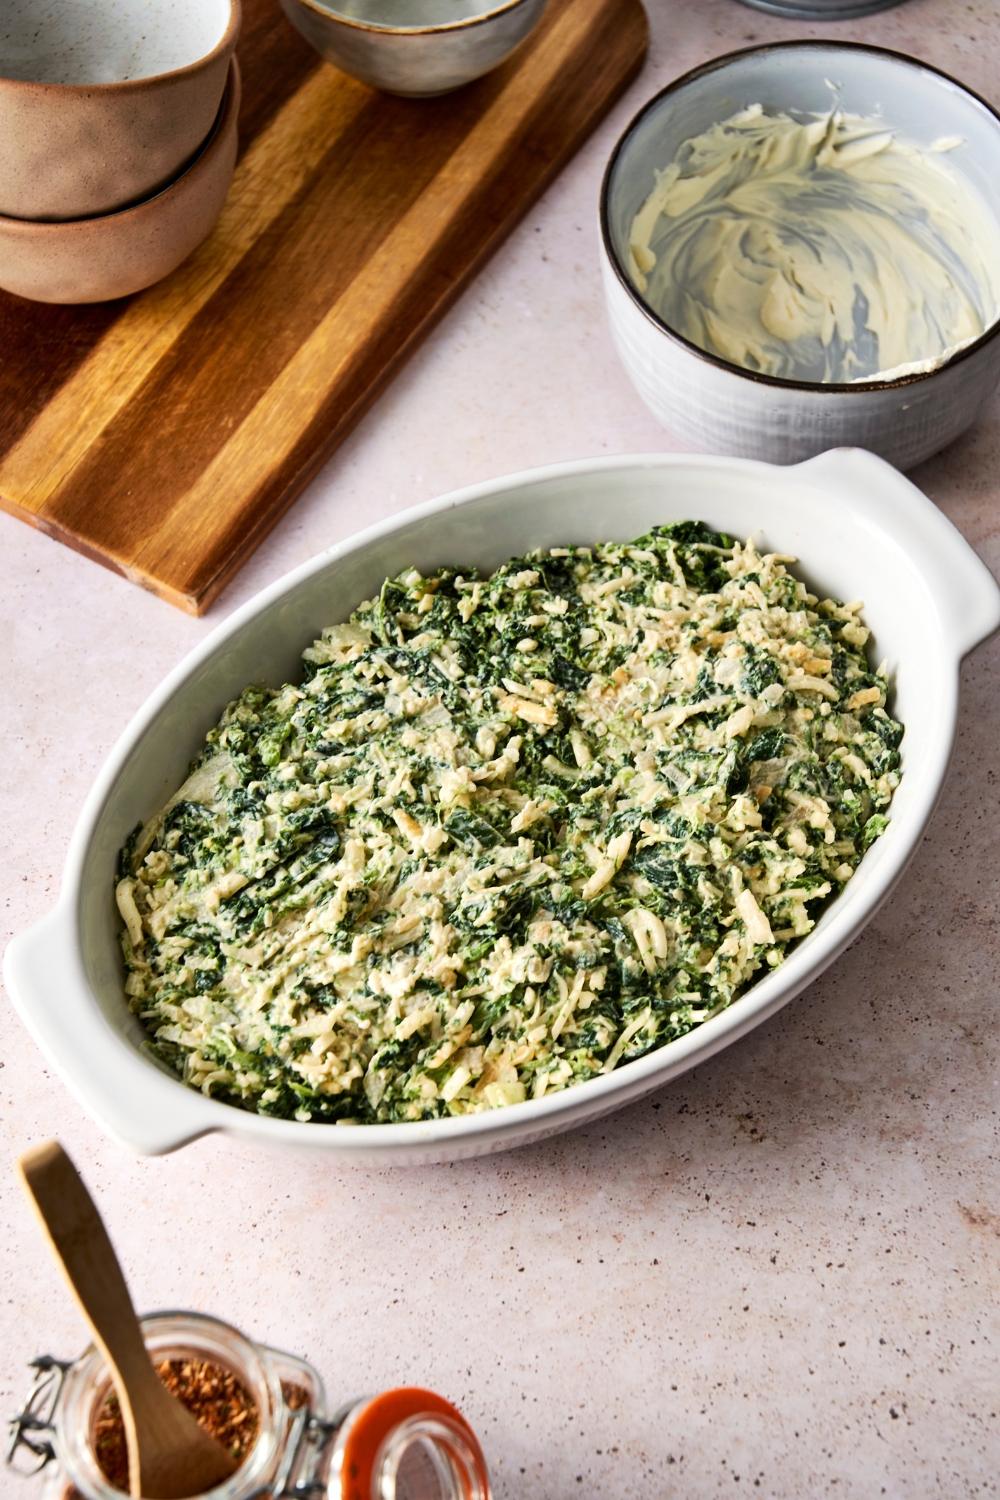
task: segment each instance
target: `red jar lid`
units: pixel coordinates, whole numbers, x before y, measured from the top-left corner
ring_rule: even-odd
[[[488,1500],[491,1494],[486,1463],[476,1436],[457,1408],[437,1394],[417,1387],[407,1387],[388,1391],[372,1399],[354,1417],[345,1438],[341,1461],[340,1477],[342,1500],[374,1500],[373,1479],[377,1479],[376,1467],[386,1439],[403,1423],[418,1417],[442,1418],[457,1429],[472,1460],[480,1494]],[[476,1492],[464,1478],[462,1484],[463,1500],[474,1500]],[[447,1424],[438,1442],[447,1449]]]

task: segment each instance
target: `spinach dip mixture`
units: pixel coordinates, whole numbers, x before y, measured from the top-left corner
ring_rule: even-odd
[[[473,570],[407,571],[305,650],[302,682],[275,690],[251,685],[228,707],[182,789],[123,849],[117,893],[130,1003],[152,1034],[152,1050],[191,1085],[239,1107],[302,1121],[365,1123],[427,1119],[504,1107],[607,1072],[680,1036],[731,1004],[757,973],[779,965],[881,832],[898,778],[900,727],[886,712],[887,668],[869,669],[860,603],[819,602],[784,566],[793,561],[686,522],[656,528],[632,544],[555,548],[510,561],[486,578]]]

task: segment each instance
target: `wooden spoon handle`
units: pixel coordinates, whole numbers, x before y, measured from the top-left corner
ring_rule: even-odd
[[[110,1368],[119,1399],[128,1448],[130,1493],[164,1500],[202,1494],[232,1473],[236,1462],[197,1422],[187,1409],[173,1397],[160,1380],[149,1357],[121,1269],[97,1209],[68,1156],[56,1140],[28,1150],[17,1162],[21,1180],[50,1246]]]
[[[18,1163],[19,1174],[44,1235],[109,1366],[129,1385],[157,1379],[147,1352],[124,1277],[100,1215],[69,1157],[57,1141],[50,1141],[26,1151]]]

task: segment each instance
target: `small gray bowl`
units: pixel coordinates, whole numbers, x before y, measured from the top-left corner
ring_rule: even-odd
[[[860,384],[810,383],[761,374],[725,361],[684,339],[646,304],[626,270],[632,218],[655,184],[654,169],[666,167],[684,141],[755,102],[769,110],[822,111],[830,109],[832,80],[844,111],[866,117],[879,113],[888,125],[925,147],[941,136],[959,136],[964,142],[950,157],[1000,220],[1000,116],[983,100],[946,74],[909,56],[867,45],[822,41],[772,44],[725,55],[679,78],[651,100],[630,123],[611,156],[601,191],[602,272],[612,333],[622,361],[640,396],[664,426],[700,450],[791,464],[838,446],[866,447],[904,471],[946,446],[973,422],[1000,383],[1000,321],[935,371]]]
[[[361,81],[386,92],[405,97],[428,97],[453,91],[499,66],[539,22],[549,0],[383,0],[342,0],[342,5],[324,4],[316,0],[281,0],[283,10],[294,26],[325,59]]]
[[[902,0],[741,0],[744,4],[756,9],[788,19],[801,19],[827,21],[861,18],[897,6]]]

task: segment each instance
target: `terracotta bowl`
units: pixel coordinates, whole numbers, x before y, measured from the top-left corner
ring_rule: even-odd
[[[226,89],[216,122],[195,161],[162,191],[127,209],[110,214],[66,222],[32,222],[0,216],[0,288],[32,300],[56,303],[90,303],[128,295],[159,281],[181,263],[211,231],[223,207],[234,170],[237,147],[237,120],[241,93],[239,65],[232,56]]]
[[[241,20],[240,0],[93,0],[65,0],[41,8],[36,0],[5,0],[0,13],[0,215],[31,220],[75,220],[112,211],[142,199],[170,183],[200,149],[218,113]]]

